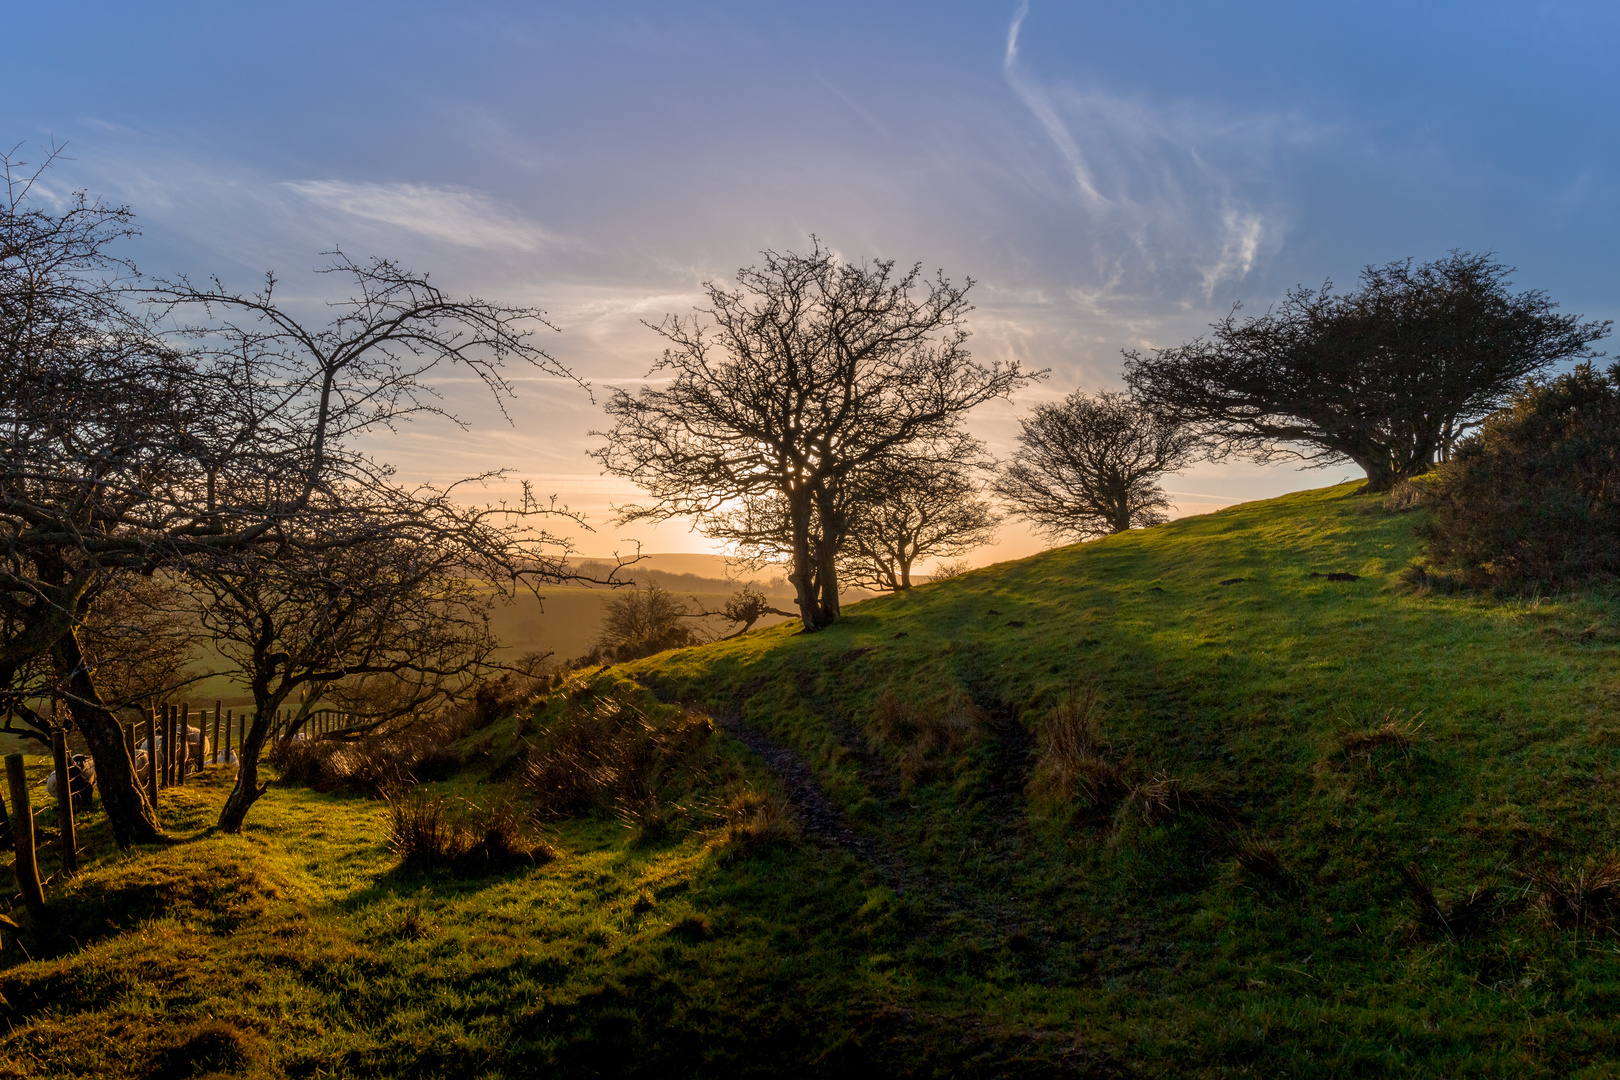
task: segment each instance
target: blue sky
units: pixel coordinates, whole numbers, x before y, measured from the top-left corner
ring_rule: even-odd
[[[848,256],[887,256],[975,279],[975,351],[1053,369],[1048,384],[974,421],[995,450],[1008,450],[1018,413],[1039,397],[1117,385],[1119,349],[1180,343],[1236,302],[1261,309],[1294,282],[1349,281],[1364,263],[1490,249],[1574,312],[1613,318],[1620,307],[1620,156],[1615,129],[1620,8],[1595,4],[1056,4],[1014,4],[15,4],[0,6],[11,47],[0,73],[0,141],[30,152],[53,137],[70,147],[52,182],[131,204],[146,230],[133,249],[144,270],[217,274],[244,285],[271,268],[310,303],[321,298],[317,252],[339,243],[352,254],[394,254],[454,288],[547,308],[561,330],[548,344],[598,390],[645,374],[657,342],[638,322],[690,307],[703,280],[729,276],[763,247],[801,247],[811,231]],[[634,494],[583,457],[601,413],[574,387],[524,381],[511,427],[462,383],[445,387],[471,431],[421,424],[378,448],[409,476],[438,479],[504,466],[586,511],[601,531],[581,544],[602,552],[627,540],[607,526],[608,506]],[[1167,483],[1185,511],[1337,480],[1355,473],[1202,465]],[[672,525],[634,533],[653,550],[704,550],[703,539]],[[1034,551],[1036,540],[1010,529],[992,558]]]

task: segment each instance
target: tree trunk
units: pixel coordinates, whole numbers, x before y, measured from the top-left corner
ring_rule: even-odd
[[[269,784],[259,785],[258,780],[258,766],[261,753],[270,732],[270,723],[267,718],[274,715],[274,709],[258,708],[246,736],[238,748],[238,771],[236,782],[221,811],[217,827],[223,832],[233,834],[241,832],[246,815],[252,806],[268,789]]]
[[[85,738],[96,766],[96,782],[117,844],[124,849],[135,843],[154,843],[162,837],[154,814],[138,781],[138,776],[125,743],[121,726],[110,712],[96,704],[100,700],[75,638],[70,634],[60,639],[54,649],[56,661],[71,694],[68,704],[76,726]]]
[[[795,587],[800,617],[806,631],[815,631],[822,628],[816,584],[816,564],[811,551],[810,526],[811,509],[807,495],[795,492],[790,500],[793,569],[788,579]]]
[[[1362,490],[1363,493],[1385,493],[1392,487],[1398,477],[1384,455],[1351,455],[1353,461],[1365,471],[1368,480]]]

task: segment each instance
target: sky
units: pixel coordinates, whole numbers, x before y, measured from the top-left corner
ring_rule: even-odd
[[[0,143],[30,161],[51,141],[67,145],[45,195],[81,189],[133,208],[144,232],[127,250],[147,273],[214,275],[245,289],[274,269],[286,296],[317,318],[332,282],[313,273],[326,250],[395,257],[451,290],[548,311],[547,350],[590,386],[518,374],[509,423],[470,379],[444,379],[445,398],[467,427],[422,421],[374,445],[405,479],[442,482],[499,468],[583,513],[595,532],[569,530],[583,552],[713,550],[686,522],[615,529],[612,509],[637,495],[586,457],[610,390],[640,385],[659,349],[644,322],[691,310],[707,280],[728,280],[763,249],[805,250],[813,233],[846,258],[888,258],[972,281],[974,355],[1051,371],[1045,383],[976,412],[970,425],[999,456],[1013,451],[1020,413],[1076,389],[1119,389],[1121,349],[1175,346],[1239,303],[1260,312],[1293,284],[1350,283],[1363,265],[1460,249],[1498,252],[1518,281],[1591,318],[1620,317],[1620,148],[1615,127],[1620,8],[1600,3],[907,3],[49,4],[0,1],[9,47],[0,70]],[[1164,482],[1182,514],[1356,477],[1351,465],[1315,471],[1205,461]],[[1029,554],[1047,543],[1013,524],[978,563]]]

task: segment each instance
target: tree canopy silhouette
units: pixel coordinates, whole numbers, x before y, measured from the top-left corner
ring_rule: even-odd
[[[1384,491],[1399,479],[1425,472],[1526,379],[1558,362],[1592,356],[1590,345],[1607,335],[1611,323],[1557,313],[1557,305],[1539,290],[1511,292],[1510,269],[1488,254],[1455,253],[1417,266],[1409,259],[1362,270],[1356,290],[1337,294],[1330,281],[1319,289],[1298,286],[1264,316],[1239,319],[1236,307],[1203,338],[1148,354],[1126,351],[1126,383],[1152,409],[1196,427],[1209,441],[1213,455],[1238,453],[1262,462],[1289,455],[1318,467],[1349,460],[1365,470],[1369,490]]]

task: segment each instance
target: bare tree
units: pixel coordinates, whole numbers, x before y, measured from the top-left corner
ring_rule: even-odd
[[[881,459],[902,460],[926,447],[947,450],[961,438],[960,424],[973,406],[1009,394],[1032,378],[1015,364],[973,362],[965,346],[966,289],[943,278],[923,279],[918,266],[896,277],[892,261],[845,263],[813,239],[809,255],[765,251],[762,266],[740,270],[735,291],[712,282],[706,286],[708,305],[687,319],[672,315],[653,327],[669,344],[652,372],[667,379],[634,395],[618,390],[606,406],[614,425],[596,456],[608,472],[627,477],[648,490],[652,501],[621,509],[623,521],[693,516],[708,535],[748,548],[786,549],[801,620],[808,631],[826,627],[839,617],[838,552],[848,529],[849,488],[860,471]]]
[[[1236,308],[1203,339],[1148,355],[1127,351],[1126,382],[1141,400],[1205,433],[1216,456],[1235,452],[1262,462],[1289,456],[1316,467],[1351,460],[1366,472],[1369,490],[1384,491],[1399,479],[1424,472],[1529,377],[1560,361],[1592,356],[1590,345],[1608,334],[1610,324],[1556,313],[1557,306],[1540,291],[1509,292],[1511,270],[1487,254],[1456,253],[1419,267],[1406,260],[1363,270],[1357,290],[1337,295],[1329,282],[1317,290],[1298,286],[1262,317],[1239,320]]]
[[[183,577],[230,554],[246,561],[279,550],[288,535],[312,532],[334,490],[388,492],[395,503],[406,496],[393,488],[386,468],[352,449],[354,437],[422,412],[444,414],[430,383],[438,368],[456,364],[474,372],[501,401],[511,394],[502,370],[514,361],[567,377],[569,373],[532,340],[542,312],[453,297],[389,261],[358,263],[336,253],[328,271],[348,278],[353,292],[324,326],[312,329],[286,311],[274,295],[274,278],[247,295],[180,279],[139,291],[133,268],[108,252],[133,229],[129,213],[79,197],[63,212],[51,213],[29,204],[30,175],[13,158],[3,158],[8,196],[0,218],[0,687],[15,692],[25,672],[53,668],[53,692],[67,703],[94,756],[105,808],[120,844],[156,839],[157,826],[138,784],[116,720],[79,639],[91,607],[109,575],[166,573]],[[547,511],[526,495],[519,517]]]
[[[116,839],[123,844],[156,838],[156,825],[139,787],[115,717],[97,693],[79,637],[95,601],[115,574],[152,572],[154,551],[172,537],[194,535],[198,520],[181,494],[199,486],[191,436],[208,414],[209,393],[192,359],[165,343],[152,317],[126,303],[133,268],[110,253],[110,247],[135,231],[127,208],[104,206],[79,193],[58,213],[31,204],[31,189],[53,154],[33,173],[14,156],[0,156],[6,196],[0,207],[0,687],[14,716],[45,672],[50,696],[66,702],[96,761],[97,780]]]
[[[921,558],[955,558],[992,541],[1000,519],[980,495],[965,463],[935,459],[910,468],[877,467],[867,476],[852,517],[848,541],[840,553],[840,566],[845,583],[883,591],[911,589],[913,568]]]
[[[490,630],[488,612],[497,595],[473,571],[482,568],[498,576],[512,561],[512,540],[499,523],[491,524],[480,513],[420,495],[379,506],[376,492],[346,492],[347,498],[332,500],[328,520],[311,525],[309,515],[282,531],[276,549],[224,553],[209,564],[194,563],[190,571],[198,585],[200,621],[254,698],[254,717],[241,744],[237,782],[219,816],[222,831],[239,832],[249,808],[268,788],[257,780],[260,755],[277,730],[275,717],[296,692],[301,700],[291,723],[278,732],[285,742],[295,738],[326,687],[376,676],[388,676],[393,690],[386,707],[370,710],[350,722],[344,733],[362,734],[462,692],[487,669],[499,643]]]
[[[1050,536],[1086,539],[1162,522],[1169,504],[1158,484],[1159,477],[1189,465],[1200,442],[1195,431],[1125,395],[1106,391],[1094,397],[1078,390],[1059,403],[1040,403],[1021,421],[1020,448],[999,475],[993,487],[1013,512]]]
[[[746,584],[728,599],[717,614],[736,628],[720,639],[728,640],[747,632],[761,619],[771,615],[787,618],[794,618],[791,613],[775,608],[764,594],[754,584]]]
[[[689,647],[703,640],[687,620],[703,613],[695,613],[682,601],[656,584],[621,591],[604,601],[604,625],[592,654],[604,661],[619,662],[637,659],[669,649]]]

